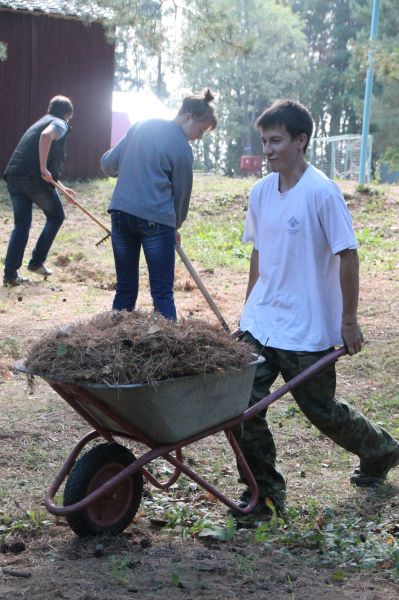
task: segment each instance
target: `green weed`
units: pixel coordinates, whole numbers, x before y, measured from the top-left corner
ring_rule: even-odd
[[[213,218],[212,220],[208,219],[203,219],[194,223],[185,235],[183,242],[190,256],[194,259],[205,265],[209,268],[224,267],[228,267],[236,270],[248,268],[251,249],[248,245],[244,245],[241,241],[243,230],[243,219],[237,219],[233,222],[227,223],[225,219]]]
[[[237,553],[234,558],[236,572],[241,576],[243,576],[248,580],[252,578],[254,573],[254,563],[253,565],[254,558],[250,557],[243,556]]]
[[[236,522],[233,516],[229,515],[224,526],[217,525],[212,523],[208,521],[205,521],[201,524],[203,525],[198,535],[200,537],[208,537],[220,541],[227,542],[233,539],[237,533]]]
[[[180,576],[180,575],[177,570],[174,570],[171,575],[171,581],[172,585],[173,585],[180,588],[184,588],[184,586],[181,581]]]
[[[51,520],[48,519],[48,514],[34,509],[28,509],[21,518],[14,519],[9,516],[2,516],[0,520],[6,527],[5,530],[6,533],[14,533],[20,531],[40,531],[51,524]]]
[[[130,573],[131,566],[131,562],[128,556],[124,556],[113,555],[109,557],[109,562],[110,566],[111,576],[118,585],[126,585],[128,581]]]

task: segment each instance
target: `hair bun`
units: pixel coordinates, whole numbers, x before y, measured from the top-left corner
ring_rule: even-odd
[[[207,88],[204,93],[204,98],[205,102],[209,103],[213,101],[215,97],[214,96],[211,92],[209,88]]]

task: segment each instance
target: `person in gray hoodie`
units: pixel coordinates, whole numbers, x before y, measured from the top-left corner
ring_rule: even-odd
[[[200,140],[205,132],[215,129],[217,123],[213,101],[214,97],[208,88],[203,94],[186,96],[174,120],[152,119],[135,123],[117,145],[105,153],[101,159],[101,167],[106,175],[118,178],[112,195],[108,211],[111,215],[112,231],[112,243],[117,277],[116,290],[112,309],[134,311],[139,287],[139,260],[142,246],[148,268],[151,294],[155,311],[170,319],[176,320],[176,310],[173,293],[175,262],[175,245],[180,242],[179,229],[187,217],[192,188],[193,170],[193,155],[189,141]]]

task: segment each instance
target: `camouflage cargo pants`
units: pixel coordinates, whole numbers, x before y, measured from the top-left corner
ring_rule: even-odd
[[[378,465],[378,461],[397,448],[397,442],[382,428],[373,424],[357,410],[335,398],[336,381],[335,364],[332,364],[297,387],[291,392],[300,409],[314,426],[344,449],[359,456],[363,465]],[[285,498],[285,481],[282,475],[275,467],[276,450],[272,434],[266,422],[266,411],[262,411],[252,419],[234,430],[239,444],[258,484],[261,498],[270,497],[277,507],[283,507]],[[269,394],[270,388],[280,373],[286,382],[314,363],[330,351],[314,352],[289,351],[267,347],[262,349],[262,345],[247,331],[241,338],[250,343],[265,357],[266,361],[257,367],[249,405],[251,406]],[[238,465],[241,480],[246,483],[241,471]]]

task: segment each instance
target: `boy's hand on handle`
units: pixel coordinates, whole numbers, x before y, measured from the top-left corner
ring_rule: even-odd
[[[52,175],[49,170],[45,167],[43,168],[41,168],[41,175],[42,179],[46,181],[46,182],[53,183],[53,179]]]
[[[348,352],[351,356],[361,351],[363,345],[364,339],[362,332],[359,325],[357,321],[342,323],[341,334]]]
[[[77,198],[77,193],[72,189],[65,186],[59,181],[55,182],[56,181],[52,180],[53,185],[60,191],[63,193],[68,203],[72,204],[76,204],[77,203],[73,200]]]

